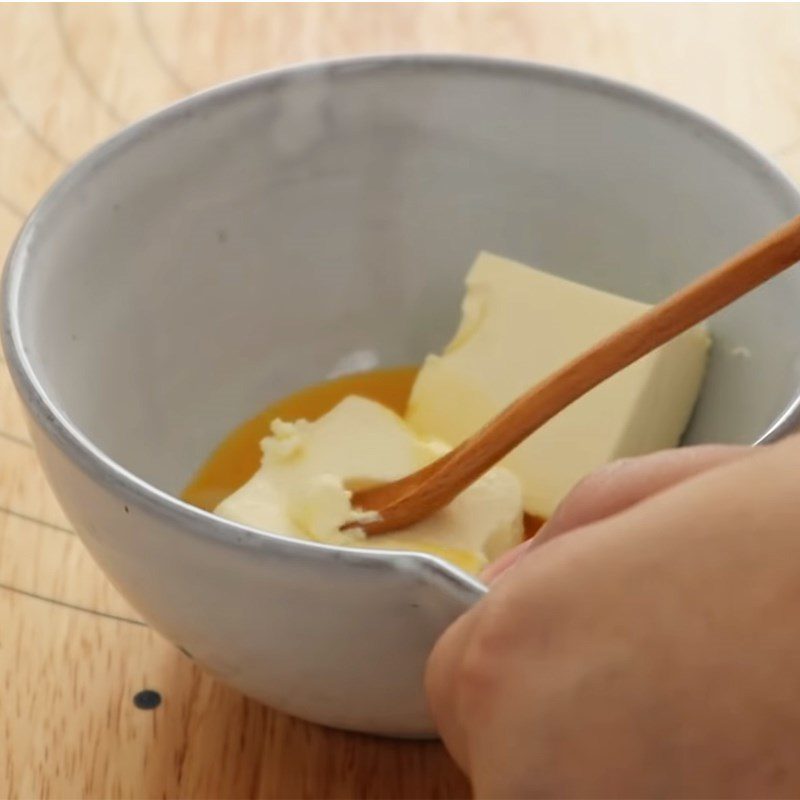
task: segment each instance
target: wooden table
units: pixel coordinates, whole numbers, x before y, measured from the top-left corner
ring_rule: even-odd
[[[0,8],[0,253],[7,249],[22,219],[51,181],[76,157],[126,123],[195,90],[252,71],[303,60],[364,52],[410,50],[462,51],[528,58],[596,71],[628,80],[685,102],[717,118],[767,151],[789,172],[800,178],[800,6],[748,6],[308,5],[274,6],[7,6]],[[385,741],[325,730],[275,713],[219,684],[145,626],[94,566],[44,482],[7,374],[0,370],[0,797],[456,797],[468,794],[467,784],[438,744]],[[154,710],[137,709],[132,698],[144,688],[159,691],[163,702]]]

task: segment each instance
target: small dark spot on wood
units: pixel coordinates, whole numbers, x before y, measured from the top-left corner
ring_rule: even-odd
[[[73,333],[72,335],[71,333],[71,337],[70,337],[73,342],[77,341],[77,335]]]
[[[181,653],[182,653],[188,658],[192,660],[194,660],[194,658],[190,652],[184,647],[182,646],[177,646]]]
[[[228,239],[228,233],[223,229],[217,230],[217,238],[218,242],[224,244]]]
[[[133,700],[134,705],[139,709],[144,710],[151,710],[156,708],[162,703],[162,698],[159,692],[150,689],[146,689],[140,691],[134,695]]]
[[[126,505],[125,504],[124,509],[125,513],[130,513],[129,507]]]

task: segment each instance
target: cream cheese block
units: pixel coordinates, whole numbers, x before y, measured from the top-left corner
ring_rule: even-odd
[[[358,396],[349,396],[317,421],[273,422],[272,435],[262,440],[262,465],[253,477],[218,506],[215,513],[234,521],[271,532],[333,544],[371,548],[417,550],[440,556],[476,574],[485,564],[522,540],[522,495],[519,481],[510,471],[500,466],[490,471],[443,510],[402,531],[367,538],[359,527],[341,530],[342,525],[370,517],[351,507],[352,491],[398,479],[424,466],[450,449],[430,437],[418,437],[397,414],[378,403]]]
[[[471,434],[518,396],[590,346],[646,311],[650,306],[576,283],[498,256],[481,253],[468,274],[460,328],[442,354],[428,356],[414,386],[405,420],[421,436],[439,438],[453,447]],[[686,332],[603,383],[556,416],[508,456],[504,463],[521,481],[526,512],[548,518],[571,487],[593,469],[616,458],[637,455],[677,445],[688,422],[702,382],[710,340],[703,327]]]

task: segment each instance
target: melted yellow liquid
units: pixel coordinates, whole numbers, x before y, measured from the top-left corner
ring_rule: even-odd
[[[405,412],[409,397],[418,371],[418,367],[402,367],[354,374],[310,386],[288,396],[269,406],[260,413],[233,430],[211,455],[183,492],[182,498],[191,504],[212,512],[221,501],[245,484],[259,468],[261,460],[260,441],[270,433],[270,425],[276,418],[292,421],[302,418],[312,421],[328,412],[349,395],[359,395],[379,402],[402,416]],[[427,543],[417,549],[441,556],[471,572],[476,571],[474,554],[449,548],[438,548]],[[524,514],[525,538],[533,536],[544,520]]]
[[[405,412],[409,396],[418,371],[418,367],[403,367],[353,374],[310,386],[286,397],[272,405],[231,432],[212,454],[183,492],[182,498],[191,504],[212,512],[221,501],[246,483],[259,468],[261,459],[260,441],[269,434],[272,421],[278,418],[288,421],[304,418],[313,421],[328,412],[348,395],[359,395],[379,402],[402,416]]]

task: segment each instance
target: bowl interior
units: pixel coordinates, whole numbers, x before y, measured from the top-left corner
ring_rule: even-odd
[[[596,79],[545,69],[472,59],[370,59],[261,76],[193,99],[125,133],[81,163],[37,210],[16,251],[23,263],[16,298],[20,337],[31,366],[49,397],[84,434],[121,465],[169,492],[177,492],[226,431],[280,395],[342,369],[416,362],[446,341],[458,319],[463,277],[478,249],[489,249],[588,284],[653,302],[800,210],[797,193],[751,150],[692,114]],[[800,274],[786,274],[719,315],[711,322],[715,341],[711,367],[687,441],[750,442],[759,436],[797,393],[800,381]]]

